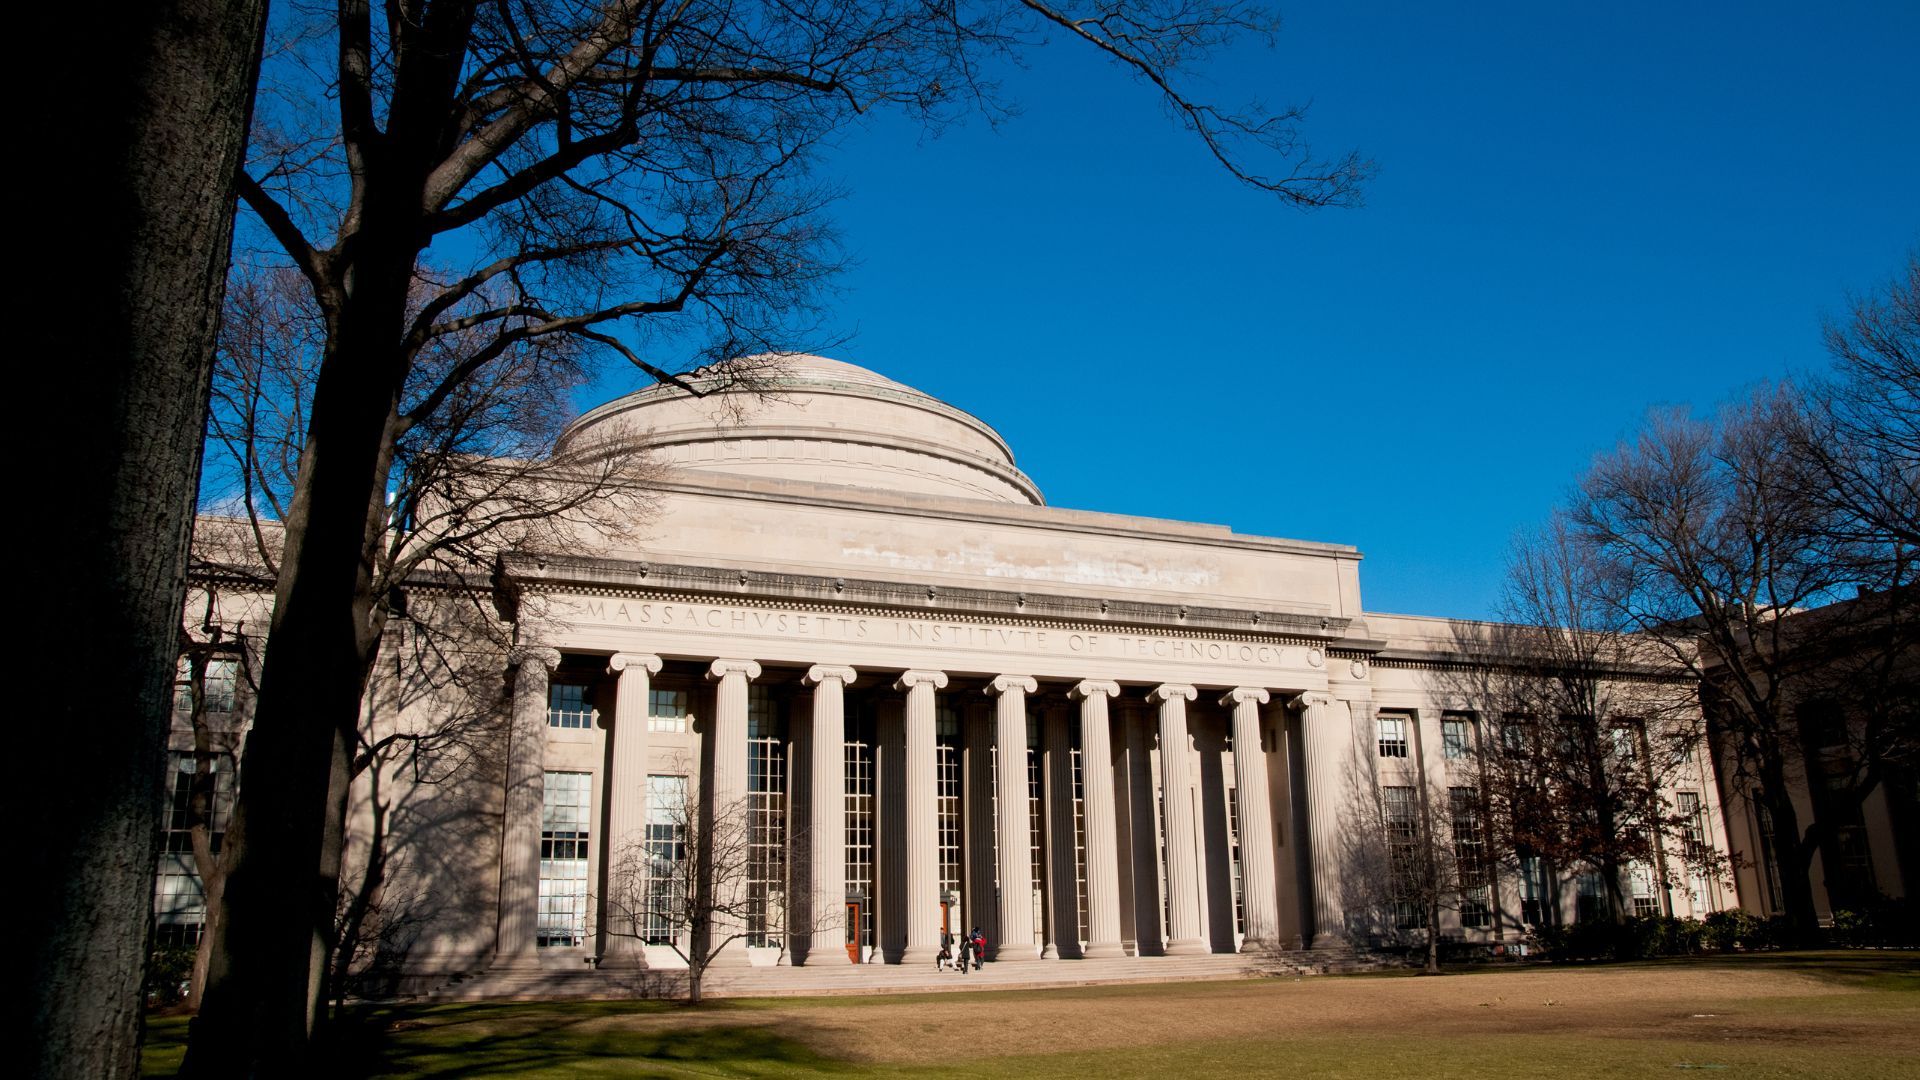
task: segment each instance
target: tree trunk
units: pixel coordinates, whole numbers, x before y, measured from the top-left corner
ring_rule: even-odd
[[[85,395],[72,410],[49,398],[21,410],[20,443],[49,451],[25,476],[21,504],[54,511],[58,539],[40,548],[23,610],[73,613],[84,622],[87,647],[86,694],[50,694],[51,729],[86,733],[85,767],[32,769],[19,801],[43,820],[60,822],[61,842],[29,844],[19,874],[41,890],[22,910],[29,1008],[28,1073],[39,1077],[135,1075],[171,692],[216,328],[229,253],[236,168],[242,157],[264,22],[264,0],[172,0],[119,10],[85,29],[89,47],[112,59],[77,77],[72,49],[37,48],[22,85],[60,88],[29,111],[18,145],[36,148],[20,204],[67,229],[53,244],[37,246],[15,308],[33,315],[19,353],[37,368],[75,373],[85,381]],[[40,6],[26,15],[25,37],[42,42],[75,42],[75,12]]]
[[[227,850],[227,886],[204,1007],[194,1026],[186,1071],[195,1076],[292,1075],[309,1068],[310,1044],[323,1012],[327,965],[336,929],[339,862],[353,737],[378,640],[368,543],[384,526],[384,481],[402,373],[377,363],[394,352],[382,331],[400,325],[414,252],[404,251],[359,263],[354,295],[323,365],[296,496],[289,509],[275,607]]]

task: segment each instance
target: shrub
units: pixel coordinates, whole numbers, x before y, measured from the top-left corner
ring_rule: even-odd
[[[145,974],[145,995],[149,1008],[163,1008],[178,1004],[187,994],[197,951],[192,945],[170,945],[157,948],[150,953]]]

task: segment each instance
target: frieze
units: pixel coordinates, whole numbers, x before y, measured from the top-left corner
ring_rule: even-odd
[[[567,624],[628,627],[664,632],[764,637],[1025,654],[1043,654],[1119,659],[1150,659],[1273,668],[1305,665],[1306,649],[1296,645],[1217,638],[1146,634],[1123,628],[1096,631],[953,621],[882,614],[784,610],[760,606],[740,606],[685,600],[662,600],[562,594],[549,596],[546,617]]]

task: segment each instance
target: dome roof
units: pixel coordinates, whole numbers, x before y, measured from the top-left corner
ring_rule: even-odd
[[[757,390],[725,388],[698,397],[670,384],[656,384],[593,409],[569,427],[565,441],[590,436],[645,437],[657,459],[674,468],[1037,505],[1045,504],[1037,487],[1014,466],[1012,451],[996,431],[970,414],[866,368],[811,354],[771,354],[747,359],[758,365]],[[703,381],[697,373],[689,381],[699,386]]]

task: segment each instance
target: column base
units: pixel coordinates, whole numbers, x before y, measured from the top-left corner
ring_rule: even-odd
[[[597,961],[596,967],[601,970],[616,971],[628,971],[645,970],[650,967],[642,946],[633,945],[615,950],[611,950]]]
[[[1117,942],[1110,943],[1089,943],[1083,950],[1082,959],[1114,959],[1125,958],[1126,954],[1125,950],[1121,944]]]
[[[1309,947],[1316,950],[1321,949],[1338,948],[1345,944],[1344,940],[1337,935],[1329,932],[1322,932],[1315,935]]]
[[[1243,940],[1239,949],[1240,954],[1261,953],[1272,951],[1276,946],[1265,940],[1248,938]]]
[[[497,953],[487,967],[487,971],[537,971],[542,967],[538,953],[530,949],[522,951],[503,953]]]
[[[1047,960],[1060,959],[1060,952],[1055,943],[1049,941],[1044,943],[1041,948],[1040,955],[1040,959]]]
[[[1178,939],[1168,942],[1163,953],[1169,956],[1182,956],[1209,955],[1213,952],[1208,942],[1200,938]]]

